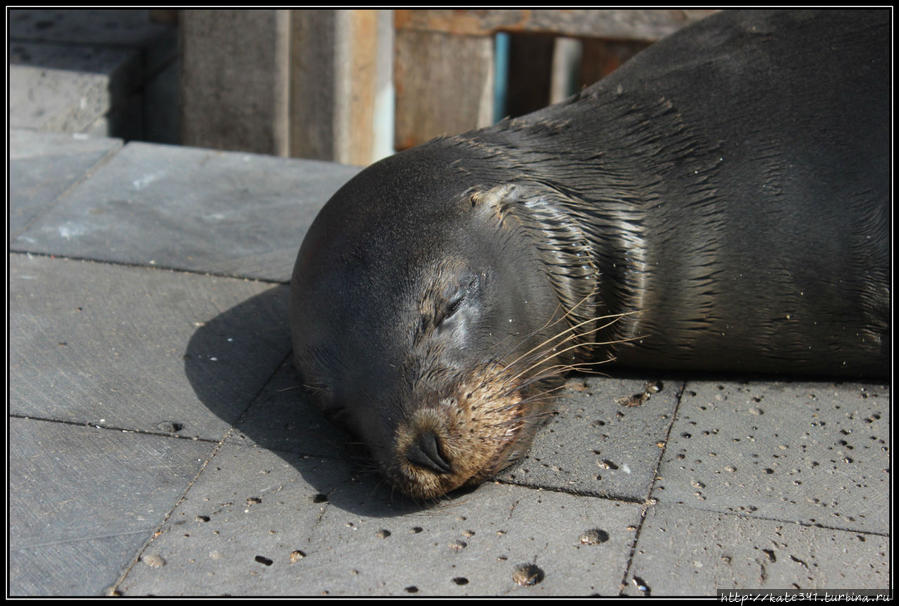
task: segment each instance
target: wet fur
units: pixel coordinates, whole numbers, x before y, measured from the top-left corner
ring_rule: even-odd
[[[562,104],[485,129],[437,140],[374,164],[344,186],[323,209],[300,248],[292,284],[291,317],[295,360],[304,384],[324,412],[361,437],[386,477],[402,491],[424,500],[488,477],[524,453],[565,373],[610,361],[644,368],[882,377],[889,374],[890,24],[888,11],[758,11],[718,14],[650,47],[609,77]],[[405,455],[425,431],[433,433],[453,473],[439,473],[414,463]]]
[[[564,103],[490,128],[430,143],[454,149],[468,160],[457,163],[462,174],[476,161],[483,181],[503,183],[485,190],[532,232],[563,303],[569,306],[594,287],[600,295],[595,304],[582,308],[590,315],[636,310],[644,312],[621,324],[617,336],[652,335],[650,339],[617,348],[618,359],[625,365],[703,370],[883,377],[889,373],[890,28],[888,11],[725,11],[647,49],[611,76]]]

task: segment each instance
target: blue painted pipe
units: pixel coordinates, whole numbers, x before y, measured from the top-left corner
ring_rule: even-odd
[[[495,35],[494,70],[494,88],[493,121],[495,123],[501,120],[506,114],[508,87],[508,79],[510,55],[510,43],[509,34],[505,33],[498,33]]]

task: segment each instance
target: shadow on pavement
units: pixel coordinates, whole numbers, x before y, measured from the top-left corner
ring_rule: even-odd
[[[417,504],[392,489],[377,472],[367,452],[346,433],[333,425],[306,399],[290,359],[290,339],[287,321],[288,288],[281,284],[226,310],[197,328],[189,342],[184,357],[185,372],[196,395],[207,408],[235,429],[229,440],[273,451],[300,472],[305,480],[319,492],[322,500],[357,514],[376,517],[387,517],[422,510],[435,504]],[[232,355],[221,355],[221,351],[231,351]]]

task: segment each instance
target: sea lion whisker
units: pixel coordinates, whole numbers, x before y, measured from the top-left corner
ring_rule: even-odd
[[[570,337],[554,345],[553,349],[547,349],[541,352],[537,352],[529,359],[533,360],[532,365],[538,365],[543,361],[581,347],[589,348],[590,347],[613,345],[635,341],[646,338],[644,334],[639,336],[619,338],[609,341],[598,342],[596,341],[582,341],[560,351],[557,347],[574,339]],[[588,336],[613,324],[614,320],[605,325],[592,330],[577,336],[578,337]]]
[[[596,296],[597,292],[597,288],[594,286],[593,290],[582,298],[557,319],[553,321],[556,311],[560,308],[564,308],[563,304],[560,301],[547,321],[542,327],[534,332],[539,332],[554,325],[563,321],[574,313],[574,312],[580,305]]]
[[[626,316],[631,315],[638,312],[626,312],[619,314],[612,314],[604,316],[600,316],[582,321],[546,339],[507,364],[508,367],[512,367],[522,359],[544,347],[549,347],[554,340],[558,339],[564,335],[568,334],[568,337],[559,343],[552,345],[554,347],[573,339],[588,335],[611,326]],[[609,322],[594,328],[584,333],[574,333],[577,329],[586,324],[606,319],[612,318]]]
[[[518,434],[524,431],[529,432],[538,428],[548,418],[552,416],[552,413],[548,411],[537,411],[526,417],[518,418],[514,420],[505,420],[493,423],[485,424],[485,428],[490,430],[491,435],[501,430],[503,436],[493,438],[499,441],[507,441],[509,433]]]
[[[582,338],[611,326],[623,317],[638,312],[622,312],[624,313],[600,316],[582,321],[546,339],[541,343],[535,346],[504,365],[503,371],[507,374],[514,371],[514,366],[523,360],[531,360],[530,365],[524,372],[559,354],[556,348],[574,339]],[[609,322],[582,333],[574,333],[577,329],[586,324],[612,318]],[[507,384],[512,380],[518,379],[520,374],[507,378],[502,384]],[[589,342],[579,344],[574,347],[593,345]],[[564,339],[555,343],[552,342],[567,334]],[[487,381],[487,376],[481,385],[483,388]],[[514,388],[505,392],[505,396],[512,392]]]
[[[576,349],[580,347],[588,347],[610,345],[641,339],[645,337],[633,337],[631,338],[619,339],[611,341],[607,341],[580,343],[571,346],[557,352],[552,352],[556,355],[560,355]],[[506,380],[508,381],[514,381],[522,375],[530,371],[534,368],[539,366],[546,358],[531,365],[512,377]]]
[[[523,405],[545,397],[550,396],[555,392],[563,388],[564,384],[553,386],[531,391],[516,401],[514,405],[508,408],[520,407]],[[529,385],[538,384],[542,381],[546,381],[546,377],[537,380],[531,381]]]
[[[508,390],[504,395],[523,388],[535,383],[563,375],[573,371],[602,375],[607,374],[590,368],[614,362],[615,358],[608,358],[603,360],[577,362],[569,364],[559,364],[548,367],[532,377]]]
[[[622,319],[624,316],[631,315],[638,312],[626,312],[620,314],[608,315],[584,320],[564,331],[546,340],[542,345],[549,345],[551,341],[566,333],[572,333],[567,337],[558,343],[552,345],[553,349],[571,340],[579,338],[584,338],[599,331],[606,329]],[[574,332],[583,325],[610,318],[613,319],[600,326],[596,326],[584,332]],[[550,349],[548,353],[554,353]]]
[[[326,386],[319,384],[314,384],[304,383],[299,386],[308,392],[320,393],[321,392],[326,392],[329,390]]]
[[[517,402],[519,406],[529,405],[538,402],[551,402],[555,400],[557,396],[555,393],[557,390],[562,389],[565,385],[535,393]]]
[[[547,347],[541,351],[532,351],[533,355],[528,356],[530,366],[522,372],[526,372],[545,361],[571,351],[581,348],[588,349],[595,346],[624,343],[629,340],[638,339],[643,337],[624,338],[606,342],[602,342],[580,341],[569,347],[560,351],[558,348],[566,343],[574,340],[583,338],[611,326],[618,318],[602,326],[590,330],[585,333],[570,335],[564,339]],[[513,380],[521,374],[511,377]],[[521,360],[524,356],[515,361]],[[511,363],[508,368],[512,368]]]
[[[539,334],[547,328],[553,326],[566,318],[568,314],[564,314],[558,319],[554,321],[553,318],[555,314],[563,305],[558,304],[550,317],[544,325],[531,331],[517,339],[511,347],[507,348],[506,353],[499,357],[503,358],[507,357],[508,353],[516,351],[533,336]],[[498,347],[512,339],[514,335],[510,334],[497,344]],[[539,347],[543,345],[542,343],[534,347]],[[568,330],[556,335],[563,334]],[[527,355],[527,352],[521,355]]]

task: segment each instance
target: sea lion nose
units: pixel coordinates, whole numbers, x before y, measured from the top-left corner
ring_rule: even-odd
[[[452,469],[451,465],[441,453],[440,448],[439,441],[435,433],[431,431],[424,431],[419,434],[417,438],[406,450],[406,457],[411,463],[431,470],[439,474],[444,474],[451,473]]]

